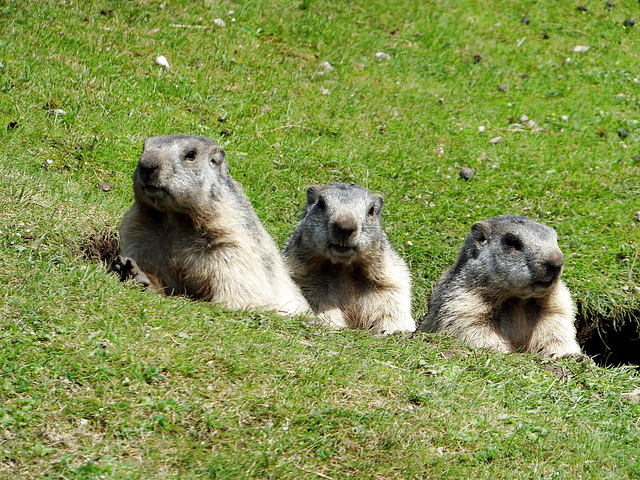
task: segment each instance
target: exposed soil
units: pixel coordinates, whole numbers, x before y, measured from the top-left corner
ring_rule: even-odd
[[[97,263],[106,263],[108,266],[120,253],[119,237],[116,229],[110,226],[106,226],[100,231],[91,233],[80,245],[81,254],[86,260]]]

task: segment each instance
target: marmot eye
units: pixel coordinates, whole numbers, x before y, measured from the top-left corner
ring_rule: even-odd
[[[375,205],[372,205],[369,210],[368,213],[369,216],[374,216],[375,212]]]
[[[514,248],[519,250],[522,248],[522,244],[519,238],[516,236],[512,234],[506,234],[503,239],[503,242],[506,246]]]
[[[316,208],[322,211],[325,210],[326,206],[325,200],[321,197],[319,197],[316,204]]]
[[[191,149],[185,156],[185,159],[188,160],[193,160],[195,159],[197,154],[196,150]]]

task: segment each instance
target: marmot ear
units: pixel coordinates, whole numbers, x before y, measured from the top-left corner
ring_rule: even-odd
[[[225,152],[221,147],[217,146],[215,147],[214,147],[211,153],[211,161],[217,165],[218,165],[222,164],[225,160]]]
[[[319,197],[320,192],[319,190],[319,186],[315,185],[311,186],[307,189],[307,205],[311,205],[315,204]]]
[[[374,212],[377,216],[381,213],[384,203],[384,199],[382,195],[378,194],[372,194],[373,205],[371,206],[374,208]]]
[[[490,228],[489,224],[484,221],[478,221],[473,224],[471,230],[471,235],[474,240],[478,243],[484,243],[490,235]]]

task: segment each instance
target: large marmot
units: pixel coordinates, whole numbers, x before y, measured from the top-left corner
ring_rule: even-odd
[[[375,333],[386,334],[415,331],[416,326],[411,314],[411,279],[407,265],[391,246],[381,226],[381,212],[383,205],[383,197],[357,185],[336,183],[323,186],[310,186],[307,191],[307,199],[302,218],[287,242],[283,252],[292,277],[297,283],[322,324],[334,328],[358,328],[371,329]]]
[[[148,137],[133,177],[135,202],[131,209],[125,214],[120,231],[122,254],[111,267],[124,278],[131,278],[166,295],[184,295],[197,299],[209,300],[233,309],[262,308],[289,314],[303,314],[310,311],[308,304],[288,274],[277,246],[258,218],[240,184],[231,178],[223,149],[208,138],[183,135]]]
[[[442,275],[431,293],[427,314],[420,326],[419,331],[438,331],[458,337],[470,346],[491,348],[503,352],[534,352],[546,357],[558,357],[581,354],[574,325],[575,308],[569,291],[560,278],[565,258],[557,244],[557,233],[551,228],[520,216],[505,215],[474,223],[455,264]]]

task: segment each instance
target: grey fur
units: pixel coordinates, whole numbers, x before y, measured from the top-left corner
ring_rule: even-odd
[[[309,306],[288,274],[277,246],[259,220],[241,186],[230,177],[223,149],[208,138],[185,135],[169,135],[147,138],[133,178],[135,203],[125,215],[120,231],[122,255],[112,266],[124,278],[131,278],[164,294],[181,294],[222,304],[233,309],[261,308],[279,311],[286,314],[301,314],[309,312]]]
[[[323,186],[310,186],[307,191],[307,199],[301,219],[288,241],[283,251],[286,263],[293,278],[299,286],[317,316],[320,323],[333,328],[370,328],[376,333],[386,334],[415,331],[415,323],[411,315],[411,277],[406,263],[392,248],[381,226],[381,213],[384,197],[358,185],[334,183]]]
[[[575,308],[569,291],[560,278],[565,259],[557,244],[557,233],[551,228],[520,216],[503,215],[474,223],[455,264],[439,278],[430,296],[428,311],[418,331],[437,331],[456,336],[473,347],[493,349],[504,352],[521,351],[538,353],[547,358],[581,354],[580,348],[575,338],[576,332],[574,324]]]

